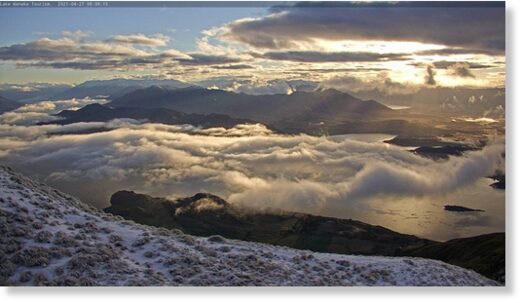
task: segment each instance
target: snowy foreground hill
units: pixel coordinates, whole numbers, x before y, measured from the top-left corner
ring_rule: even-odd
[[[281,286],[304,285],[316,286],[355,285],[494,286],[499,284],[474,272],[441,262],[427,259],[354,256],[318,253],[267,245],[225,239],[219,236],[205,238],[186,235],[181,232],[144,226],[97,210],[68,195],[15,173],[8,168],[0,166],[0,284],[5,285],[238,285],[266,285]]]

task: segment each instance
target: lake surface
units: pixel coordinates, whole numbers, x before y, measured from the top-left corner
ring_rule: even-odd
[[[411,107],[409,106],[393,105],[383,104],[386,106],[394,110],[400,110],[411,109]]]
[[[346,134],[329,136],[328,138],[331,140],[338,142],[342,141],[346,139],[354,140],[359,141],[370,143],[379,142],[383,143],[384,141],[393,139],[393,138],[397,136],[391,134],[377,133],[365,133],[361,134]]]
[[[380,142],[378,143],[384,144],[388,147],[392,147],[397,148],[404,150],[411,150],[416,148],[420,146],[401,146],[388,143],[385,143],[385,141],[391,140],[397,136],[392,134],[378,133],[365,133],[361,134],[348,134],[328,136],[329,139],[336,142],[340,142],[346,139],[359,141],[369,143],[375,143]]]
[[[382,225],[393,230],[436,240],[446,240],[454,238],[465,237],[489,233],[505,231],[505,191],[488,186],[493,182],[487,178],[482,178],[474,184],[445,195],[416,197],[385,197],[374,199],[368,203],[373,212],[359,213],[359,219],[367,223]],[[475,209],[481,209],[485,212],[452,212],[443,210],[445,204],[459,205]]]
[[[107,132],[68,136],[46,136],[36,140],[28,140],[27,145],[5,161],[16,170],[54,186],[100,208],[107,207],[111,196],[116,191],[125,189],[160,197],[176,198],[190,196],[199,192],[208,192],[220,196],[229,202],[254,208],[273,208],[341,218],[349,218],[384,227],[400,232],[436,240],[442,240],[505,231],[505,192],[488,186],[493,180],[483,178],[447,194],[433,194],[418,196],[374,195],[370,187],[360,196],[349,201],[348,194],[350,183],[363,166],[374,161],[396,165],[401,161],[407,161],[420,171],[423,165],[435,164],[433,160],[426,160],[412,155],[402,147],[382,142],[395,136],[383,133],[343,135],[326,137],[265,135],[234,137],[198,135],[171,129],[163,125],[152,125],[154,131],[122,128]],[[457,213],[443,210],[446,204],[486,210],[482,212]],[[90,145],[100,140],[105,143],[98,149]],[[79,146],[93,152],[78,153]],[[71,136],[75,140],[63,141]]]
[[[462,188],[452,193],[435,195],[426,195],[419,197],[402,197],[390,196],[373,198],[366,202],[366,210],[350,209],[345,211],[350,213],[350,218],[376,225],[380,225],[398,232],[409,234],[440,241],[489,233],[505,231],[505,190],[496,189],[490,186],[494,181],[488,178],[482,178],[473,184]],[[342,140],[347,139],[373,143],[382,142],[395,137],[388,134],[355,134],[349,135],[334,136],[333,140]],[[446,204],[463,206],[475,209],[481,209],[485,212],[452,212],[443,210]],[[324,213],[333,217],[336,212]]]

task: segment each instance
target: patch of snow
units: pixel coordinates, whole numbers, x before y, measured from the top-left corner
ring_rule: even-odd
[[[373,285],[430,286],[495,286],[499,284],[472,271],[438,261],[418,258],[406,258],[338,255],[299,250],[264,244],[225,239],[219,236],[204,237],[194,237],[175,230],[145,226],[100,211],[70,196],[18,174],[5,167],[0,167],[0,285],[80,285],[84,286],[103,285],[209,285],[334,286],[369,286]]]

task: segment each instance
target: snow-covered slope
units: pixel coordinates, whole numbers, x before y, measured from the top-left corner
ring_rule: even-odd
[[[180,232],[140,225],[99,211],[66,194],[15,173],[8,168],[0,166],[0,284],[5,285],[281,285],[497,285],[497,283],[470,271],[438,261],[415,258],[400,258],[353,256],[317,253],[261,244],[229,240],[216,236],[207,238],[193,237]]]

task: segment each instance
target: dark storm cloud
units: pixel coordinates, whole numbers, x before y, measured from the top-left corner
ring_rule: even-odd
[[[405,60],[404,54],[391,53],[385,54],[366,52],[330,52],[308,51],[288,51],[284,52],[268,52],[261,54],[252,54],[254,57],[272,60],[277,60],[301,62],[369,62],[378,61],[401,60]]]
[[[228,39],[248,44],[255,47],[272,49],[293,46],[299,42],[310,42],[316,38],[331,40],[367,40],[412,41],[478,49],[505,50],[505,11],[503,2],[493,6],[472,2],[462,7],[456,7],[448,5],[431,7],[418,5],[414,6],[387,5],[383,6],[372,5],[325,7],[321,4],[307,4],[303,6],[277,9],[273,14],[260,18],[239,20],[228,24],[222,36]]]

